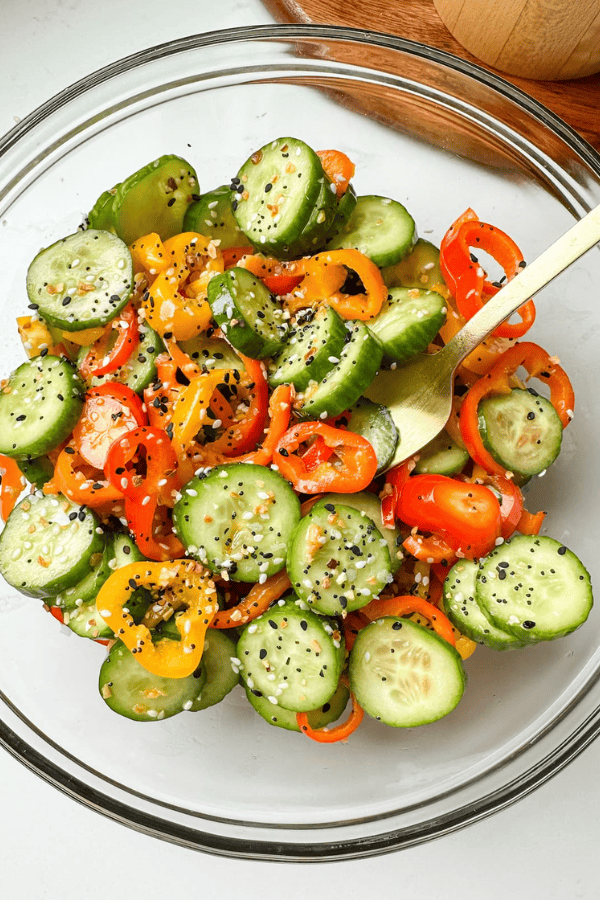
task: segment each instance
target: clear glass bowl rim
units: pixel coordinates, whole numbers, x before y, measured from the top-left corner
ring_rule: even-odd
[[[537,763],[498,790],[448,814],[407,829],[393,829],[363,838],[329,841],[286,842],[272,839],[260,840],[223,836],[162,819],[107,795],[64,770],[27,743],[0,718],[0,744],[16,759],[40,777],[76,801],[142,833],[193,849],[218,855],[244,859],[315,862],[367,857],[416,845],[460,829],[511,805],[549,780],[584,750],[600,732],[600,709],[590,704],[587,716],[571,734]],[[506,97],[561,138],[600,179],[600,154],[571,127],[550,110],[520,89],[493,72],[441,50],[388,34],[361,29],[324,25],[295,24],[291,25],[259,25],[201,33],[156,45],[122,58],[86,76],[55,95],[28,115],[0,139],[0,159],[21,141],[38,125],[67,104],[103,82],[158,59],[213,45],[246,41],[325,40],[367,44],[405,53],[459,72]]]

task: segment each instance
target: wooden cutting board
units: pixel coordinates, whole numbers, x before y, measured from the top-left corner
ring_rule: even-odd
[[[497,71],[477,60],[455,40],[440,19],[431,0],[362,0],[301,0],[263,0],[264,4],[278,22],[327,24],[363,28],[384,32],[415,41],[446,51],[480,65],[490,71]],[[600,74],[576,80],[549,82],[534,81],[498,73],[552,110],[600,151]]]

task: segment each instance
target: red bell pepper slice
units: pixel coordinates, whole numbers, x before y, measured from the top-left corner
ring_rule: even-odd
[[[501,515],[499,502],[491,490],[483,485],[467,484],[449,477],[440,475],[418,475],[413,477],[402,487],[397,509],[398,517],[409,526],[439,535],[468,558],[478,558],[490,552],[501,533]]]
[[[130,303],[111,323],[112,327],[94,344],[90,347],[80,367],[80,372],[84,378],[97,377],[112,373],[125,364],[129,359],[139,343],[139,334],[137,310]],[[111,334],[113,329],[118,329],[118,336],[112,348],[108,350]]]
[[[114,487],[121,491],[127,499],[139,504],[149,503],[148,498],[157,497],[163,505],[174,506],[173,492],[179,488],[177,476],[177,459],[172,445],[166,432],[160,428],[149,426],[142,426],[131,430],[112,443],[104,467],[104,473]],[[136,465],[143,469],[144,474],[137,472]]]
[[[485,299],[494,295],[500,288],[500,284],[488,282],[484,269],[470,250],[478,248],[490,254],[504,269],[506,279],[511,280],[525,266],[520,249],[512,239],[497,227],[480,221],[472,209],[468,209],[450,228],[443,239],[440,248],[440,267],[445,280],[456,301],[460,313],[467,321],[481,308]],[[493,332],[496,337],[520,338],[527,332],[535,320],[535,305],[530,299],[517,311],[521,318],[521,323],[503,323]]]
[[[489,372],[475,383],[464,397],[460,412],[460,427],[462,438],[472,459],[490,474],[505,475],[505,470],[492,456],[484,446],[479,430],[478,411],[479,404],[486,396],[509,393],[511,389],[510,378],[522,365],[527,371],[530,378],[536,378],[547,384],[550,389],[550,399],[561,421],[564,429],[572,419],[575,400],[572,385],[566,373],[554,358],[549,356],[539,345],[529,342],[522,342],[508,349],[499,359]]]
[[[332,492],[351,493],[361,491],[371,483],[377,470],[377,457],[370,443],[364,438],[347,430],[337,429],[320,422],[305,422],[291,427],[279,442],[273,457],[274,461],[283,477],[290,481],[296,490],[302,493],[313,494],[328,491]],[[332,449],[334,455],[312,468],[308,467],[303,457],[296,453],[301,444],[316,436],[321,436],[326,446]]]

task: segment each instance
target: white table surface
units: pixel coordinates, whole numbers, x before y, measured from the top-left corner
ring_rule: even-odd
[[[64,797],[0,749],[0,895],[8,900],[131,898],[188,897],[261,899],[327,897],[389,898],[418,896],[424,900],[433,897],[543,900],[600,897],[600,871],[598,847],[600,836],[599,800],[600,742],[596,742],[563,772],[515,806],[469,828],[423,846],[371,860],[308,866],[243,862],[207,856],[167,844],[122,827]],[[0,7],[0,135],[60,89],[97,68],[133,51],[190,33],[272,21],[257,0],[101,0],[2,0]]]

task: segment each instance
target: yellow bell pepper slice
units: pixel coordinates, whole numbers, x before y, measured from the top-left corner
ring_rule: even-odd
[[[142,271],[151,276],[149,280],[151,282],[153,277],[168,268],[169,262],[163,243],[160,237],[157,233],[151,233],[141,237],[137,240],[129,247],[134,264],[134,272],[137,274]]]
[[[196,670],[201,660],[206,631],[218,610],[217,592],[208,572],[200,563],[189,560],[175,560],[163,562],[139,562],[130,564],[114,571],[102,587],[97,597],[97,608],[103,619],[147,671],[159,676],[171,678],[186,678]],[[128,598],[141,586],[153,592],[170,591],[188,604],[188,608],[174,620],[181,636],[179,641],[165,638],[153,645],[150,631],[144,624],[136,625],[131,615],[126,610]]]
[[[172,420],[173,428],[171,442],[177,456],[178,460],[183,460],[187,450],[191,445],[202,426],[211,423],[216,420],[208,418],[208,409],[217,386],[224,383],[224,377],[228,374],[233,374],[233,370],[217,370],[195,379],[181,391],[174,405]]]
[[[159,271],[142,301],[148,324],[161,335],[169,335],[178,341],[189,340],[208,328],[212,315],[210,307],[205,298],[208,282],[213,275],[224,270],[223,257],[215,244],[208,238],[195,232],[184,232],[164,242],[163,251],[169,265]],[[181,292],[191,275],[193,296],[184,296]]]

